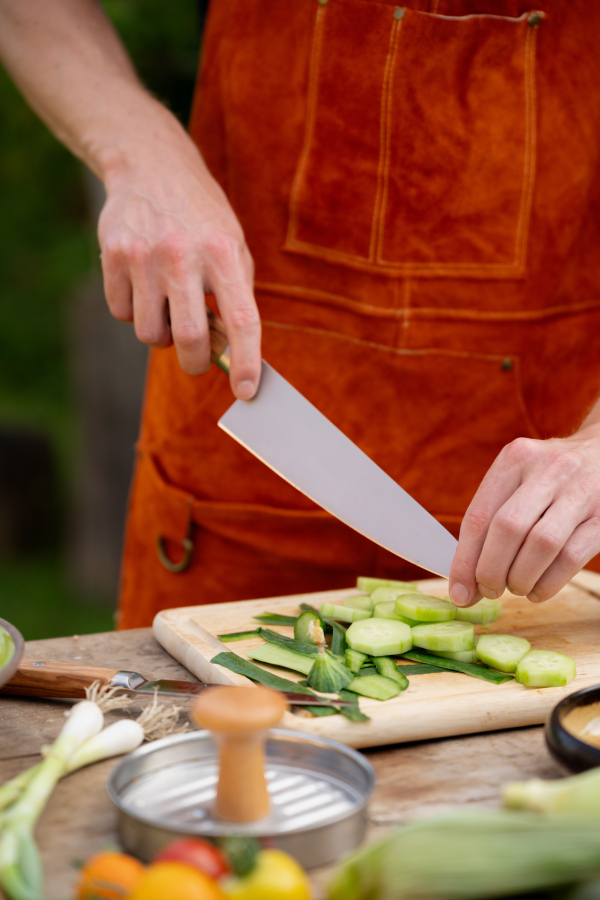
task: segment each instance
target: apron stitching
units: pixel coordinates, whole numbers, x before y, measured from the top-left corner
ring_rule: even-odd
[[[421,307],[412,307],[410,311],[412,318],[440,318],[499,321],[526,320],[538,320],[567,315],[577,315],[589,312],[600,312],[600,303],[590,302],[549,307],[541,310],[518,310],[513,312],[495,311],[480,311],[476,310]],[[256,281],[254,286],[259,292],[287,294],[298,297],[309,302],[328,301],[338,306],[343,307],[354,313],[391,319],[404,316],[404,311],[390,308],[378,307],[328,292],[299,285],[290,285]]]
[[[506,354],[496,354],[466,351],[447,348],[430,348],[410,349],[400,348],[388,345],[380,344],[375,341],[364,340],[353,336],[309,326],[294,325],[270,320],[263,320],[263,326],[289,331],[300,332],[347,342],[400,356],[428,356],[437,355],[455,358],[465,358],[486,361],[496,361],[501,362],[506,358]],[[511,359],[518,359],[517,355],[511,353]]]
[[[376,251],[377,255],[377,262],[382,262],[383,245],[386,211],[389,188],[389,173],[391,157],[392,108],[394,77],[396,66],[397,51],[399,42],[399,37],[403,19],[393,22],[397,26],[395,30],[393,53],[390,65],[387,90],[387,110],[385,128],[385,165],[383,177],[383,189],[379,214],[379,222]]]
[[[403,299],[403,311],[400,340],[395,342],[399,344],[401,349],[406,349],[407,344],[408,342],[411,311],[410,301],[412,284],[410,279],[406,279],[404,282]]]
[[[376,243],[378,239],[379,223],[386,179],[386,168],[389,164],[388,159],[389,142],[388,133],[390,125],[389,121],[391,113],[389,100],[391,93],[391,77],[393,72],[397,41],[397,35],[400,29],[401,21],[394,19],[390,33],[388,52],[385,64],[380,107],[380,146],[377,176],[377,187],[374,205],[368,261],[373,263],[376,251]]]
[[[535,80],[535,54],[537,29],[527,26],[528,30],[526,42],[525,63],[525,83],[526,121],[526,159],[523,189],[523,197],[517,233],[515,262],[525,266],[527,249],[528,226],[532,205],[536,158],[536,103]]]
[[[309,71],[309,86],[307,102],[308,112],[304,143],[300,160],[294,181],[290,201],[290,213],[287,240],[289,244],[293,242],[296,226],[298,197],[303,181],[304,173],[308,163],[314,130],[316,115],[318,84],[318,77],[323,37],[324,21],[326,6],[319,6],[316,16],[310,56]]]

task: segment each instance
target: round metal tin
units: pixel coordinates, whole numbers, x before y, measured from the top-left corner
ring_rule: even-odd
[[[171,737],[145,745],[127,756],[113,772],[107,784],[109,796],[118,809],[121,840],[126,850],[148,862],[161,847],[176,837],[192,835],[210,837],[233,835],[253,836],[270,846],[275,846],[291,854],[306,868],[321,866],[332,862],[363,842],[367,820],[367,804],[375,783],[373,768],[362,754],[334,741],[284,729],[273,729],[269,734],[265,748],[265,770],[271,801],[271,813],[265,818],[249,824],[232,824],[215,819],[212,810],[218,776],[218,754],[209,732],[203,731]]]

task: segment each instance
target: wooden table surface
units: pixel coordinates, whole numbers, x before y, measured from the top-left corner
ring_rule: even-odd
[[[405,744],[363,751],[376,770],[377,784],[370,805],[368,839],[375,837],[390,826],[459,806],[472,805],[498,807],[502,786],[509,781],[538,777],[556,777],[561,773],[546,749],[542,727],[526,727],[502,732]],[[37,834],[45,868],[47,897],[66,898],[71,894],[76,872],[75,863],[110,845],[118,845],[116,812],[105,793],[105,781],[117,761],[99,763],[71,775],[58,785],[38,825]],[[149,628],[124,632],[89,635],[28,642],[25,653],[28,658],[69,661],[138,671],[149,677],[192,678],[187,671],[165,652],[155,640]],[[1,696],[0,701],[0,783],[39,760],[39,747],[54,740],[62,725],[68,702],[31,700]],[[314,873],[316,897],[321,899],[328,872]],[[117,714],[107,714],[108,722]]]

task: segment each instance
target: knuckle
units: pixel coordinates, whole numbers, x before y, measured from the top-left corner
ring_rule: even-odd
[[[534,541],[537,546],[542,552],[546,553],[556,554],[559,550],[561,546],[561,540],[558,535],[546,529],[540,529],[532,535]]]
[[[136,337],[137,337],[139,341],[150,346],[156,346],[164,340],[164,329],[162,329],[158,326],[153,326],[145,323],[143,324],[138,324],[137,321],[134,325]]]
[[[205,249],[214,263],[221,268],[228,269],[240,260],[242,247],[241,242],[233,235],[223,232],[216,232],[211,233],[205,240]]]
[[[461,532],[470,535],[477,535],[486,530],[489,523],[489,516],[486,510],[481,507],[468,508],[461,525]]]
[[[532,439],[523,437],[518,437],[504,447],[502,453],[511,461],[518,464],[530,459],[536,448],[538,442]]]
[[[523,529],[523,521],[520,515],[515,510],[500,510],[495,517],[494,523],[503,536],[512,537],[516,536],[522,533]]]
[[[148,243],[144,240],[139,238],[135,238],[128,243],[125,248],[125,254],[133,265],[139,267],[143,266],[147,261],[150,255],[150,249]]]
[[[173,338],[176,344],[184,351],[189,350],[203,349],[206,342],[204,333],[197,323],[189,321],[180,323],[173,330]]]
[[[260,320],[257,309],[253,306],[249,305],[239,306],[231,310],[230,315],[231,324],[234,330],[248,332],[260,328]]]
[[[574,569],[578,570],[582,568],[589,559],[589,554],[583,546],[574,544],[571,544],[564,547],[561,553],[561,562],[567,566],[570,570]]]

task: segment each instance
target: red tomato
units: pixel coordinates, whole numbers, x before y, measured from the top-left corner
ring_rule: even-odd
[[[177,839],[171,842],[156,854],[152,861],[152,863],[170,861],[182,862],[199,870],[213,879],[219,879],[231,871],[225,856],[216,846],[201,838],[190,837]]]

